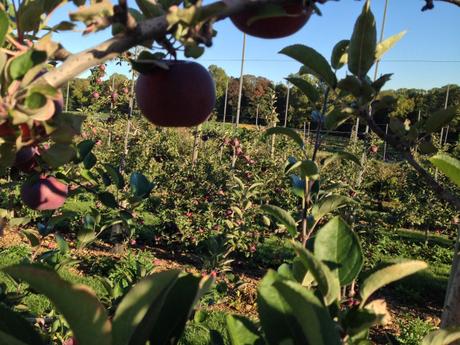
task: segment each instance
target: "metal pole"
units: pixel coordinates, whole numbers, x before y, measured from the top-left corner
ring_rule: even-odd
[[[357,141],[358,137],[359,128],[360,120],[361,119],[357,118],[356,123],[356,130],[354,134],[354,141]]]
[[[227,107],[228,91],[229,79],[227,79],[226,84],[225,98],[224,103],[224,108],[223,123],[225,123],[226,119]]]
[[[120,166],[120,171],[124,171],[126,156],[127,158],[129,148],[128,146],[129,142],[130,124],[130,120],[132,116],[133,112],[134,104],[134,91],[135,77],[135,73],[134,69],[132,69],[131,76],[130,94],[129,105],[129,112],[128,112],[126,128],[124,142],[124,155],[122,158]],[[134,58],[136,58],[138,54],[138,48],[136,47],[134,51]]]
[[[241,66],[240,77],[239,90],[238,103],[237,108],[236,121],[235,126],[238,127],[239,123],[241,108],[242,89],[243,87],[243,77],[244,67],[245,55],[246,39],[246,35],[244,32],[243,37],[243,42],[242,55]]]
[[[380,44],[383,40],[385,26],[387,15],[388,6],[389,0],[385,0],[385,4],[382,22],[380,34],[379,42]],[[375,64],[374,75],[373,81],[374,79],[374,82],[377,78],[378,71],[379,67],[380,60],[378,59]],[[369,131],[369,127],[366,123],[365,133],[366,135]],[[357,119],[357,129],[359,125],[359,119]]]
[[[384,32],[387,14],[387,12],[389,0],[386,0],[385,3],[384,11],[383,15],[382,24],[381,28],[380,35],[379,43],[383,41]],[[374,72],[374,82],[377,78],[378,71],[380,60],[379,58],[376,62]]]
[[[256,111],[256,126],[258,129],[258,125],[259,111],[259,104],[257,104]]]
[[[70,82],[68,81],[67,83],[66,98],[65,111],[68,112],[69,98],[69,92],[70,86]]]
[[[448,105],[450,90],[450,85],[448,85],[446,96],[444,109],[447,109]],[[447,142],[447,138],[449,130],[449,125],[447,125],[445,135],[444,146]],[[442,141],[441,140],[441,145],[443,145]]]
[[[289,81],[287,83],[287,92],[286,103],[285,116],[284,123],[284,127],[287,127],[288,110],[289,108],[289,98],[290,94]]]
[[[387,142],[385,141],[384,140],[384,145],[383,160],[386,161],[387,146]],[[385,134],[388,135],[388,132],[389,126],[387,123],[385,129]]]
[[[449,98],[450,89],[450,85],[447,86],[446,96],[445,100],[444,109],[447,109]],[[444,127],[441,129],[440,136],[440,143],[441,147],[443,145],[443,141]],[[435,174],[435,179],[437,182],[438,174],[438,170],[436,167]],[[446,139],[447,141],[447,138]]]

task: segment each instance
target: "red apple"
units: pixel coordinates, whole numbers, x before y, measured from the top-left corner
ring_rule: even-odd
[[[251,23],[251,18],[257,17],[258,13],[258,9],[250,9],[232,16],[230,18],[234,25],[239,29],[249,35],[261,38],[280,38],[292,35],[303,27],[310,17],[314,9],[312,5],[305,7],[300,0],[298,3],[287,3],[282,5],[287,15],[283,16],[255,19]],[[227,2],[231,2],[231,0],[226,0]]]
[[[38,181],[23,184],[21,191],[21,197],[25,205],[33,209],[42,211],[43,210],[53,210],[62,206],[67,198],[68,190],[68,186],[55,178],[51,176],[41,176]]]
[[[10,123],[8,122],[6,122],[0,125],[0,137],[5,137],[14,136],[14,129]]]
[[[92,97],[95,99],[98,99],[100,96],[100,94],[96,91],[92,93]]]
[[[378,152],[378,146],[374,145],[371,145],[370,149],[371,153],[375,153],[374,154]]]
[[[180,61],[163,61],[168,65],[169,70],[162,69],[158,68],[147,74],[141,74],[136,83],[136,99],[140,109],[146,118],[153,123],[159,126],[174,127],[190,127],[195,126],[205,121],[210,115],[215,103],[215,88],[213,80],[208,71],[202,66],[194,62]]]

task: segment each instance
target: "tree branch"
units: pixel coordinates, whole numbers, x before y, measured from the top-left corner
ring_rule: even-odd
[[[92,67],[114,58],[120,54],[136,46],[155,39],[160,39],[168,33],[168,23],[165,15],[141,21],[133,32],[122,35],[116,36],[96,46],[70,56],[59,66],[55,69],[47,73],[36,81],[44,80],[52,86],[57,88],[62,86],[69,80],[77,76],[88,69]],[[244,9],[266,3],[270,3],[283,2],[283,0],[228,0],[224,1],[220,1],[201,7],[201,13],[205,13],[219,6],[223,8],[215,20],[222,20],[233,14],[243,11]]]
[[[447,202],[453,206],[460,212],[460,198],[445,188],[434,179],[432,175],[417,162],[412,154],[405,144],[398,137],[391,135],[386,135],[384,131],[377,125],[371,115],[367,110],[363,110],[361,114],[364,118],[373,132],[377,134],[381,139],[385,141],[401,153],[405,159],[418,173],[425,181],[428,185],[437,195],[441,199]]]
[[[434,0],[436,1],[440,1],[449,3],[460,7],[460,0]]]
[[[434,1],[440,1],[449,3],[460,7],[460,0],[425,0],[426,4],[425,5],[422,9],[422,11],[430,10],[434,8]]]

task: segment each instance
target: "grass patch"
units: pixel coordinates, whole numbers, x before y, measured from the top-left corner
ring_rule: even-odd
[[[230,344],[226,330],[225,318],[226,314],[222,312],[212,312],[200,311],[199,322],[197,317],[193,320],[189,322],[182,337],[179,342],[179,345],[201,345],[218,344],[222,342],[225,344]],[[217,339],[217,332],[222,336],[222,339]]]

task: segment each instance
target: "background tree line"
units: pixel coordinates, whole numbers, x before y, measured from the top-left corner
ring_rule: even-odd
[[[254,124],[258,116],[258,124],[265,125],[272,110],[271,104],[274,94],[276,111],[280,125],[283,125],[286,111],[287,83],[276,83],[264,77],[248,74],[243,76],[240,122]],[[129,97],[119,98],[115,108],[110,101],[112,91],[130,87],[131,80],[124,75],[116,73],[101,82],[100,89],[104,90],[98,100],[94,99],[93,94],[94,90],[89,78],[78,78],[71,81],[69,85],[69,100],[68,109],[73,111],[82,110],[91,110],[96,112],[107,113],[113,111],[124,113],[129,112]],[[390,117],[394,117],[403,121],[408,120],[412,123],[416,122],[419,116],[423,119],[435,111],[444,107],[448,86],[426,90],[422,89],[400,89],[383,91],[382,95],[393,96],[396,100],[392,113],[376,114],[377,123],[384,124],[389,122]],[[226,115],[225,122],[233,122],[237,112],[239,85],[239,78],[228,76],[224,69],[215,65],[210,65],[209,70],[215,80],[217,101],[213,116],[213,120],[222,121],[225,108],[225,95],[228,84]],[[302,128],[305,122],[311,122],[311,126],[315,129],[315,122],[312,117],[313,105],[303,93],[291,85],[289,95],[289,105],[287,121],[289,127]],[[449,85],[448,106],[460,106],[460,85]],[[450,141],[458,136],[460,116],[457,116],[449,130]],[[309,81],[318,88],[324,87],[321,82],[308,75]],[[340,126],[339,131],[349,132],[354,124],[348,123]],[[67,91],[64,87],[63,94]],[[323,101],[319,98],[318,103]]]

